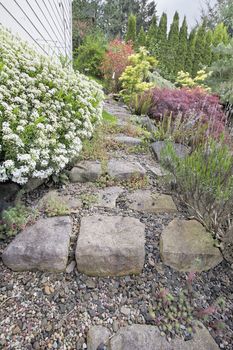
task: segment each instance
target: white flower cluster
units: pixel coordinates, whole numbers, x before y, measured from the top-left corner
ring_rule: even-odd
[[[60,63],[50,58],[39,55],[25,43],[11,34],[0,26],[0,182],[11,180],[22,185],[32,178],[46,178],[55,173],[59,173],[73,159],[77,157],[82,147],[82,140],[91,136],[96,123],[100,122],[102,115],[102,109],[103,93],[99,85],[80,74],[75,72],[70,68],[63,68]]]

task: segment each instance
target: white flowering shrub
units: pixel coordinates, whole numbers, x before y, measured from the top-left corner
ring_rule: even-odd
[[[11,34],[0,26],[0,182],[10,180],[23,185],[31,178],[46,178],[53,174],[57,174],[79,155],[82,145],[82,140],[91,136],[96,123],[100,122],[102,115],[102,109],[103,93],[99,85],[80,74],[75,72],[70,68],[63,68],[61,63],[39,54],[22,41]]]

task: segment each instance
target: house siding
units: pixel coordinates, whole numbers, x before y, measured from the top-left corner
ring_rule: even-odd
[[[9,29],[15,34],[17,34],[25,40],[34,45],[36,49],[45,54],[59,57],[64,56],[72,60],[72,0],[0,0],[0,24]]]

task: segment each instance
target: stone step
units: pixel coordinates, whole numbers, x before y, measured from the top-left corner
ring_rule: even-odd
[[[169,342],[166,339],[166,337],[161,336],[160,331],[157,326],[145,325],[139,325],[135,324],[135,325],[125,327],[120,329],[117,333],[112,336],[108,328],[101,326],[94,326],[90,328],[87,337],[87,350],[105,349],[108,350],[219,350],[218,346],[206,328],[200,323],[196,328],[196,332],[191,340],[185,341],[182,339],[177,337]]]
[[[166,142],[164,141],[155,141],[151,146],[154,153],[158,161],[161,161],[161,154],[162,150],[166,147]],[[190,148],[178,143],[173,143],[173,146],[176,153],[179,158],[184,158],[189,154],[190,150]]]
[[[212,236],[202,225],[202,224],[195,220],[186,220],[174,219],[164,230],[162,233],[160,243],[160,252],[163,263],[179,271],[186,272],[200,272],[209,270],[219,264],[223,259],[220,250],[215,246],[215,242]]]
[[[138,145],[142,144],[142,140],[139,138],[132,137],[121,134],[115,136],[111,139],[114,141],[118,143],[127,145],[128,146],[140,146]]]
[[[110,159],[107,165],[106,170],[104,170],[105,175],[108,174],[112,179],[121,181],[125,181],[129,180],[134,177],[144,177],[146,174],[146,170],[137,162],[130,162],[126,160],[118,159]],[[103,170],[100,162],[98,161],[83,161],[76,164],[69,174],[70,180],[72,183],[79,182],[83,183],[86,182],[93,182],[97,181],[102,174]]]
[[[153,213],[173,213],[177,212],[177,209],[175,204],[173,201],[172,197],[168,195],[159,193],[157,192],[153,192],[150,190],[137,190],[127,195],[126,198],[127,204],[130,209],[135,210],[142,212]]]
[[[81,220],[81,224],[75,253],[78,271],[90,276],[119,276],[135,274],[140,274],[144,266],[145,254],[145,225],[137,219],[131,217],[113,216],[94,215],[94,216],[85,217]]]
[[[35,224],[27,228],[17,235],[11,243],[7,246],[2,255],[2,259],[5,265],[14,271],[32,271],[36,270],[54,272],[61,272],[65,271],[68,259],[69,246],[71,233],[72,233],[72,221],[70,217],[66,216],[62,217],[56,217],[43,219],[39,219]]]

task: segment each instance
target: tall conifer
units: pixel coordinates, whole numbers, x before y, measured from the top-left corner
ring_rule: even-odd
[[[194,58],[192,74],[194,78],[197,74],[197,73],[205,63],[204,55],[205,41],[206,30],[205,23],[203,23],[198,29],[196,38],[194,54]]]
[[[146,34],[142,25],[141,28],[137,38],[137,47],[146,47],[146,40],[147,42]]]
[[[185,67],[185,63],[187,51],[187,42],[188,30],[186,18],[185,16],[182,25],[180,29],[179,36],[179,41],[176,59],[175,66],[175,72],[177,73],[182,70],[184,71]]]
[[[159,65],[162,70],[165,68],[166,57],[167,41],[167,14],[163,13],[160,19],[157,36],[157,45],[158,49],[157,50],[157,54],[159,62]]]
[[[206,66],[210,66],[212,62],[212,45],[213,35],[211,30],[209,30],[206,32],[205,39],[204,57],[204,62],[203,62]]]
[[[175,14],[173,18],[173,21],[170,27],[169,35],[168,36],[167,55],[167,68],[171,79],[175,78],[176,67],[177,61],[176,63],[176,58],[178,50],[179,42],[179,16],[178,12],[175,12]]]
[[[146,45],[151,54],[155,54],[156,56],[157,51],[157,47],[158,37],[157,39],[158,34],[157,17],[154,15],[151,22],[150,26],[148,30],[147,37],[147,45]]]
[[[194,29],[190,32],[189,36],[187,50],[185,66],[185,69],[183,69],[187,72],[191,75],[192,75],[193,71],[194,55],[196,39],[196,30]]]
[[[131,41],[133,44],[134,46],[136,42],[136,16],[132,14],[129,17],[128,22],[128,26],[126,36],[126,42],[127,42]]]

